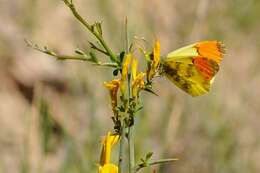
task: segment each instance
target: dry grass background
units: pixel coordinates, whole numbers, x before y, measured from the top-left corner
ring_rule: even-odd
[[[139,158],[146,152],[155,151],[155,158],[174,156],[180,158],[178,162],[158,168],[159,172],[191,173],[255,173],[260,172],[260,128],[259,124],[260,118],[260,74],[259,68],[260,42],[260,1],[256,0],[139,0],[126,1],[106,0],[74,0],[82,15],[92,22],[102,20],[106,38],[116,51],[122,50],[123,30],[123,20],[128,16],[130,36],[144,36],[151,46],[156,36],[160,39],[164,55],[174,49],[199,40],[205,40],[215,39],[222,40],[226,45],[228,50],[220,69],[211,92],[207,95],[196,98],[192,98],[181,91],[164,79],[158,79],[155,87],[159,97],[143,94],[144,109],[138,116],[138,121],[136,132],[137,157]],[[0,5],[0,125],[0,173],[27,173],[40,172],[44,173],[69,172],[96,172],[96,164],[99,158],[99,144],[100,138],[107,130],[112,128],[110,117],[111,113],[108,102],[108,95],[102,85],[102,81],[109,80],[112,76],[106,68],[97,68],[85,63],[72,61],[60,62],[26,47],[23,39],[28,38],[42,45],[46,45],[60,52],[72,53],[74,48],[78,47],[88,49],[88,40],[94,40],[73,17],[70,12],[60,0],[47,0],[43,1],[31,0],[1,0]],[[151,172],[153,169],[147,169],[142,172]],[[54,119],[49,121],[50,116]]]

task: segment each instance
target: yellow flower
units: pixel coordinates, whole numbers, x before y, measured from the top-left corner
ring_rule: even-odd
[[[125,95],[126,88],[126,84],[128,75],[128,71],[129,65],[131,61],[132,57],[132,54],[127,54],[124,59],[124,61],[122,65],[121,81],[120,89],[123,95],[124,93]]]
[[[102,167],[100,165],[99,169],[99,173],[118,173],[118,167],[116,165],[112,164],[107,164]]]
[[[139,91],[145,87],[145,84],[143,79],[145,75],[146,74],[142,72],[138,73],[137,72],[138,61],[137,59],[133,57],[132,62],[132,93],[133,97],[136,97],[137,96]]]
[[[139,72],[133,81],[132,84],[132,93],[133,97],[137,97],[138,95],[138,91],[139,93],[140,89],[144,89],[145,88],[145,84],[144,79],[143,79],[146,74],[142,72],[140,72],[140,74]]]
[[[103,139],[102,144],[102,148],[100,160],[99,173],[118,173],[118,167],[115,165],[110,163],[111,150],[113,146],[117,143],[119,139],[119,135],[111,135],[111,132],[108,132],[107,136]]]
[[[152,54],[150,61],[151,59],[151,61],[148,66],[147,73],[147,81],[149,81],[150,82],[154,76],[156,72],[156,71],[158,68],[160,60],[160,42],[157,40],[156,40],[153,51],[153,56]]]
[[[116,79],[113,80],[109,82],[104,82],[104,86],[109,90],[111,99],[111,103],[113,112],[115,113],[117,104],[117,94],[120,84],[120,80]]]
[[[132,79],[135,80],[137,74],[137,70],[138,62],[137,58],[133,57],[132,62],[132,66],[131,64],[132,70]]]

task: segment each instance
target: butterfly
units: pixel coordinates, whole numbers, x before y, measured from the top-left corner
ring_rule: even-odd
[[[187,93],[192,96],[199,96],[209,92],[211,86],[214,80],[215,76],[219,70],[219,66],[225,52],[224,44],[218,41],[201,41],[203,42],[198,42],[176,50],[170,53],[161,61],[160,66],[161,75],[164,75],[178,87]]]

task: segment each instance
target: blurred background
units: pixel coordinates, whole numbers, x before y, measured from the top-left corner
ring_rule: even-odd
[[[154,169],[162,173],[246,173],[255,173],[260,172],[260,116],[260,68],[260,33],[260,0],[132,0],[127,1],[107,0],[75,0],[74,2],[79,11],[89,22],[102,21],[105,38],[114,51],[119,52],[123,49],[124,20],[128,15],[129,32],[132,39],[134,36],[143,37],[147,40],[147,48],[151,49],[155,38],[160,38],[162,51],[164,55],[175,49],[200,40],[220,40],[224,42],[227,48],[227,54],[224,58],[214,84],[210,93],[204,96],[193,98],[183,92],[165,79],[157,79],[154,87],[159,97],[146,93],[142,93],[144,108],[138,115],[136,129],[136,159],[139,160],[146,152],[154,151],[153,159],[176,157],[180,160],[174,163],[142,170],[143,173],[151,173]],[[111,80],[113,77],[108,68],[95,67],[88,63],[75,61],[57,61],[53,58],[28,48],[24,42],[24,38],[28,39],[62,53],[72,54],[76,47],[86,50],[90,49],[87,41],[94,41],[93,37],[75,20],[70,11],[61,0],[0,0],[0,151],[0,173],[67,173],[97,172],[97,165],[99,161],[101,136],[113,128],[108,93],[102,85],[103,81]],[[117,162],[116,155],[113,161]]]

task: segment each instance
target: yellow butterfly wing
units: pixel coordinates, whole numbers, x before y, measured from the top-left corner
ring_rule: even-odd
[[[219,65],[222,59],[224,52],[224,48],[223,44],[217,41],[202,41],[204,42],[199,42],[176,50],[168,54],[165,59],[161,62],[163,74],[177,86],[184,91],[192,96],[197,96],[202,95],[208,92],[212,83],[214,79],[215,74],[219,71]]]

